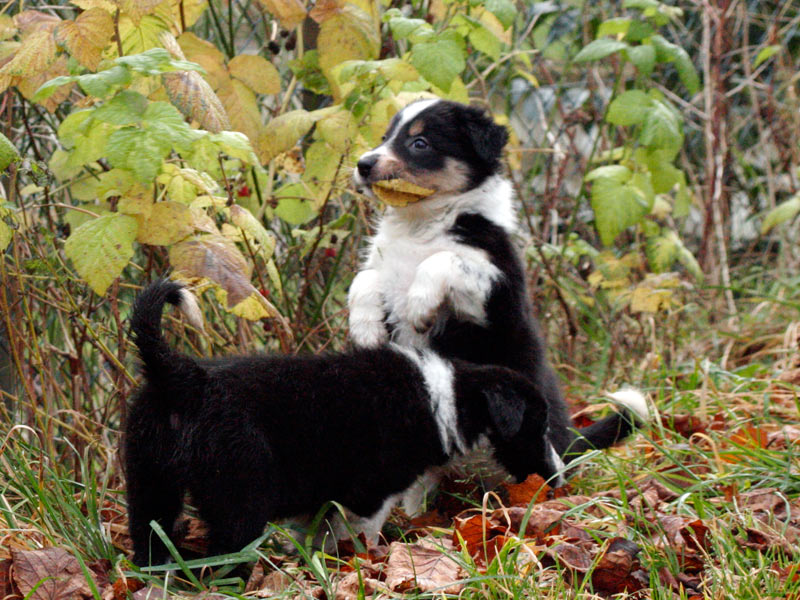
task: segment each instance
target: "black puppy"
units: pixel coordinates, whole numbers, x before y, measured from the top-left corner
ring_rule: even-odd
[[[462,361],[446,361],[431,351],[416,352],[392,346],[337,355],[306,357],[236,356],[212,360],[196,359],[175,351],[162,339],[161,320],[164,303],[191,308],[194,298],[177,283],[159,281],[146,288],[136,300],[131,326],[144,364],[145,382],[133,403],[125,432],[129,523],[137,564],[161,563],[170,555],[150,528],[153,519],[170,533],[188,490],[210,530],[210,554],[236,552],[259,535],[268,521],[315,513],[328,500],[338,501],[359,518],[352,526],[374,537],[400,494],[430,467],[441,465],[487,440],[499,462],[518,480],[535,471],[547,478],[554,476],[557,457],[547,436],[547,406],[537,386],[508,368],[474,366]]]

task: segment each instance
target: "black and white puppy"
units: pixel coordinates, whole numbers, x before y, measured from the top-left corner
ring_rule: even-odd
[[[356,347],[373,348],[389,340],[406,347],[434,350],[443,357],[487,365],[502,365],[524,374],[541,387],[548,406],[548,435],[561,457],[570,458],[589,449],[608,447],[631,433],[637,418],[646,419],[648,410],[644,397],[635,390],[620,391],[611,396],[625,408],[587,428],[574,431],[556,376],[546,359],[545,346],[532,313],[523,265],[512,239],[518,225],[511,184],[502,174],[501,154],[509,135],[480,109],[449,101],[434,99],[414,102],[399,112],[391,121],[381,145],[360,157],[354,177],[355,185],[371,195],[370,184],[397,177],[435,191],[427,199],[401,207],[387,207],[370,242],[366,258],[349,291],[350,335]],[[405,503],[407,510],[414,510],[413,502]]]
[[[518,479],[536,471],[544,477],[554,476],[557,458],[546,434],[547,404],[538,386],[508,368],[472,365],[460,360],[446,361],[430,350],[419,352],[391,345],[336,355],[306,357],[253,355],[201,360],[175,351],[165,341],[160,328],[164,303],[172,303],[190,314],[197,311],[193,296],[178,284],[164,281],[151,284],[137,297],[130,325],[144,365],[145,381],[133,401],[125,431],[125,453],[129,523],[137,564],[160,563],[170,558],[167,550],[150,528],[153,519],[170,533],[187,490],[210,529],[210,554],[235,552],[260,535],[267,521],[316,513],[326,501],[336,500],[359,518],[352,526],[374,538],[400,494],[431,466],[442,465],[486,439],[503,467]]]

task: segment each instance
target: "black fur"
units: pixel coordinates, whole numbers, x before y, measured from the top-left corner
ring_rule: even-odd
[[[631,411],[623,408],[595,424],[577,431],[574,428],[561,393],[557,376],[547,360],[545,346],[529,300],[523,265],[509,235],[501,228],[479,214],[467,213],[459,215],[449,233],[464,244],[482,249],[488,254],[492,263],[502,271],[503,277],[494,285],[486,306],[488,324],[484,326],[449,315],[446,321],[432,333],[431,347],[442,356],[462,359],[478,364],[502,365],[523,373],[539,384],[548,403],[548,419],[550,440],[560,455],[568,458],[594,448],[606,448],[630,434],[637,421]]]
[[[161,563],[170,556],[149,525],[153,519],[170,533],[187,489],[210,529],[210,554],[235,552],[260,534],[268,521],[316,512],[327,501],[336,500],[360,517],[374,515],[388,498],[405,489],[429,467],[445,464],[451,457],[442,442],[424,376],[412,358],[390,347],[338,355],[303,357],[240,356],[211,360],[196,359],[174,351],[161,336],[161,317],[164,303],[180,304],[180,285],[159,281],[145,289],[137,299],[131,321],[134,338],[143,361],[145,381],[134,400],[125,431],[125,454],[130,531],[137,564]],[[519,479],[535,471],[548,478],[555,472],[546,447],[546,403],[537,387],[511,370],[499,367],[479,367],[457,360],[452,363],[457,428],[467,447],[486,434],[502,464]]]

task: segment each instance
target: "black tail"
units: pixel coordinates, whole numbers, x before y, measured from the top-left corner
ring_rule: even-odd
[[[568,457],[573,457],[589,450],[606,448],[622,440],[649,419],[647,401],[637,389],[627,389],[608,395],[620,405],[618,411],[589,426],[577,430],[577,435],[563,454]]]
[[[172,397],[170,390],[184,389],[189,385],[199,383],[204,371],[193,359],[174,350],[167,344],[162,335],[161,322],[164,304],[169,303],[178,307],[184,303],[183,286],[175,282],[161,280],[150,284],[140,293],[135,302],[131,322],[133,339],[138,348],[140,356],[144,364],[144,374],[148,381],[157,386],[165,392],[164,397]],[[173,397],[182,397],[184,394],[177,394]]]

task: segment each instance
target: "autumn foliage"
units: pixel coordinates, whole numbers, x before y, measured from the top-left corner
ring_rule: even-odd
[[[792,2],[606,2],[294,0],[38,0],[0,5],[0,598],[295,597],[342,600],[370,597],[747,599],[800,598],[799,428],[800,336],[797,324],[798,105],[798,7]],[[144,282],[168,274],[193,284],[206,314],[205,332],[170,319],[171,338],[193,355],[334,350],[346,346],[346,292],[378,206],[350,188],[350,173],[360,152],[375,145],[398,108],[425,94],[476,103],[510,129],[504,162],[517,195],[532,299],[580,427],[609,409],[595,396],[625,380],[647,389],[659,412],[653,423],[620,449],[580,457],[567,488],[553,490],[534,477],[515,485],[495,474],[447,480],[422,516],[393,515],[378,547],[352,540],[328,555],[273,528],[260,545],[224,560],[198,559],[168,574],[132,568],[118,449],[119,433],[137,377],[126,322],[133,296]],[[205,553],[204,528],[189,512],[175,556],[187,560]]]

